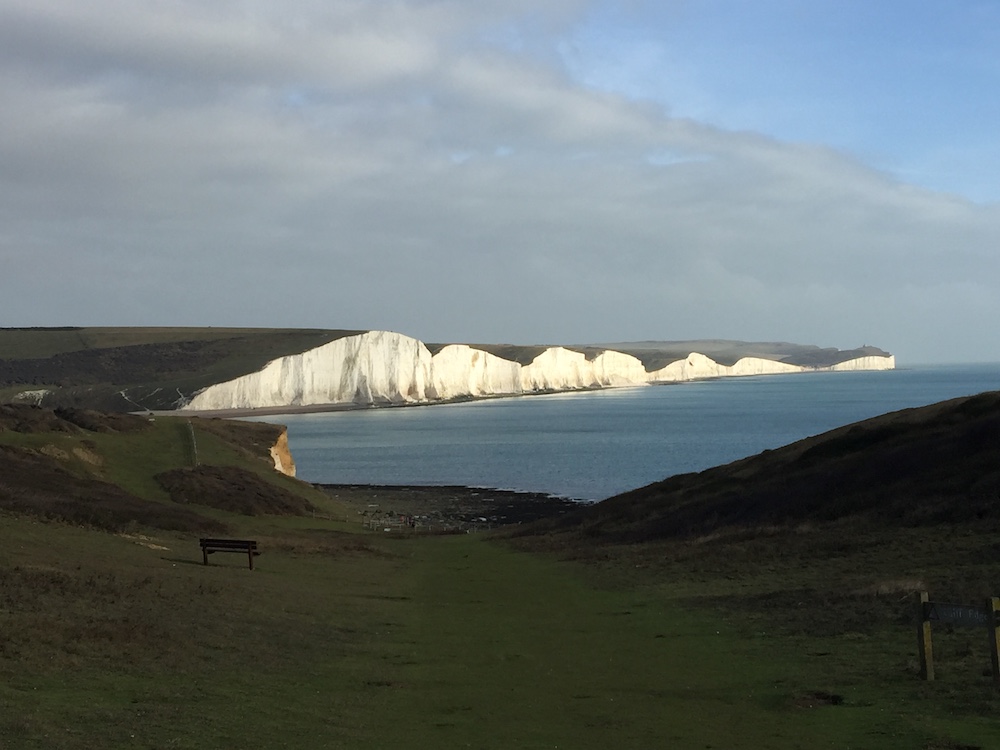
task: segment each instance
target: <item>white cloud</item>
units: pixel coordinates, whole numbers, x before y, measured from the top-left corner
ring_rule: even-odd
[[[291,2],[280,5],[231,3],[0,2],[0,260],[0,314],[8,325],[101,324],[282,325],[389,328],[436,340],[547,342],[707,336],[778,339],[843,346],[873,343],[911,357],[933,360],[935,350],[966,358],[985,348],[1000,357],[1000,334],[967,335],[973,316],[1000,315],[1000,219],[997,209],[907,186],[838,153],[666,117],[659,109],[577,87],[547,54],[586,3],[551,4],[545,17],[530,17],[535,4],[440,2]]]

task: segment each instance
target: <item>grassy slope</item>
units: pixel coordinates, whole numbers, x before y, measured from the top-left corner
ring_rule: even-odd
[[[0,487],[0,508],[118,531],[134,525],[164,529],[221,530],[220,515],[212,506],[225,505],[223,493],[244,495],[251,486],[265,507],[272,501],[304,507],[312,505],[325,514],[343,515],[345,507],[311,486],[275,472],[268,451],[283,430],[278,426],[254,423],[163,417],[152,420],[130,415],[108,415],[80,410],[51,410],[28,407],[0,406],[0,455],[4,472]],[[156,475],[172,471],[188,472],[189,502],[182,506],[170,501],[170,494]],[[231,487],[218,486],[198,474],[201,469],[215,466],[228,470],[239,483]]]
[[[580,534],[570,526],[490,544],[476,536],[395,538],[391,535],[347,533],[345,524],[306,517],[243,516],[204,510],[229,524],[231,534],[257,537],[265,551],[252,575],[240,555],[218,555],[204,568],[194,534],[137,528],[114,534],[7,513],[0,516],[0,734],[3,747],[45,748],[257,746],[382,748],[511,747],[943,748],[1000,746],[999,702],[986,676],[985,640],[978,631],[935,632],[939,681],[923,684],[915,674],[910,590],[958,585],[963,592],[996,593],[1000,587],[994,535],[971,523],[900,525],[879,517],[758,526],[732,525],[694,536],[633,539]],[[86,438],[108,458],[102,471],[158,504],[168,503],[145,477],[166,463],[187,460],[183,422],[157,419],[158,440],[144,445],[114,432]],[[242,451],[198,431],[199,451],[239,463]],[[7,433],[0,440],[21,444],[38,436]],[[542,554],[528,555],[509,547],[513,542]]]
[[[676,476],[605,501],[559,521],[568,532],[585,536],[589,541],[641,541],[719,533],[747,533],[761,527],[851,519],[910,526],[976,522],[996,529],[1000,524],[1000,392],[992,392],[877,417],[701,473]]]
[[[914,639],[914,592],[928,589],[933,599],[981,605],[987,597],[1000,594],[1000,564],[996,537],[1000,520],[1000,393],[990,393],[876,418],[723,467],[666,480],[513,534],[511,542],[523,548],[584,563],[613,586],[649,586],[700,610],[712,609],[749,637],[773,638],[823,675],[825,688],[843,694],[847,705],[880,705],[930,732],[962,739],[963,745],[928,743],[926,747],[1000,747],[1000,725],[993,718],[1000,702],[990,683],[987,643],[981,630],[935,628],[938,682],[918,683]],[[845,721],[853,712],[837,712]]]
[[[184,342],[247,341],[260,348],[268,348],[283,340],[289,342],[281,348],[292,347],[291,352],[303,343],[322,342],[359,332],[338,330],[194,327],[67,327],[63,328],[0,328],[0,351],[3,359],[35,359],[82,351],[148,345],[164,345]]]

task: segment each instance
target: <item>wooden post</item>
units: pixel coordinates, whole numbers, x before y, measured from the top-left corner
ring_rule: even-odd
[[[998,615],[1000,615],[1000,597],[992,597],[987,600],[986,607],[986,612],[990,619],[988,626],[988,637],[992,668],[993,682],[995,688],[1000,689],[1000,621],[998,621]]]
[[[918,624],[917,631],[921,678],[927,681],[934,681],[933,653],[931,635],[931,623],[929,619],[928,605],[929,597],[926,591],[917,593],[918,613]],[[995,679],[998,672],[994,671]]]

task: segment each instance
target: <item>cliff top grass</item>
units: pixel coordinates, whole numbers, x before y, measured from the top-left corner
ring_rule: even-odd
[[[0,392],[10,397],[23,390],[42,389],[53,391],[46,398],[47,406],[79,406],[109,411],[172,410],[179,398],[210,385],[259,370],[270,360],[311,349],[361,331],[306,329],[196,328],[171,327],[153,328],[108,327],[104,328],[54,328],[0,329]]]
[[[302,351],[299,347],[311,348],[362,331],[314,329],[208,327],[35,327],[31,328],[0,328],[0,359],[41,359],[75,352],[147,345],[166,345],[187,342],[208,342],[229,341],[234,354],[247,346],[291,352]]]
[[[4,477],[0,487],[0,509],[115,532],[138,528],[223,534],[234,525],[216,511],[221,508],[248,515],[271,514],[296,515],[317,513],[343,515],[344,507],[313,487],[276,472],[268,451],[284,430],[280,426],[256,423],[167,417],[151,418],[74,409],[53,410],[26,406],[0,405],[0,455]]]

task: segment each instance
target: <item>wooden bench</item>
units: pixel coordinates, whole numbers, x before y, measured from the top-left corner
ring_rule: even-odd
[[[250,570],[253,570],[253,558],[261,553],[257,549],[257,542],[253,540],[223,539],[210,538],[201,538],[200,543],[203,554],[204,565],[208,565],[208,555],[217,552],[239,552],[246,553],[248,556]]]

